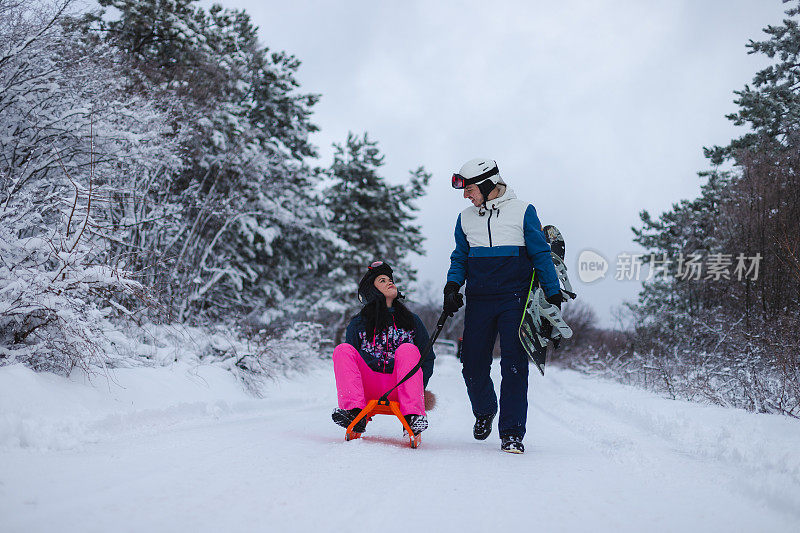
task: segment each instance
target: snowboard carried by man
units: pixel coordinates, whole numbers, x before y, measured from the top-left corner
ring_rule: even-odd
[[[468,160],[452,178],[452,188],[463,190],[463,196],[473,204],[460,213],[455,224],[455,244],[444,290],[443,310],[453,314],[463,305],[464,299],[459,290],[465,284],[466,303],[462,358],[462,372],[475,419],[473,433],[474,439],[485,440],[491,434],[494,417],[499,413],[498,426],[502,450],[511,453],[523,453],[527,419],[528,353],[520,338],[521,321],[534,286],[532,275],[544,305],[560,309],[563,297],[550,246],[533,205],[519,199],[501,177],[497,163],[489,158]],[[501,378],[499,403],[490,374],[493,347],[499,334]],[[536,330],[544,333],[538,324]]]
[[[550,341],[556,349],[561,340],[572,337],[572,330],[562,318],[560,306],[548,302],[534,274],[531,278],[531,282],[519,328],[519,334],[522,344],[528,355],[542,375],[544,375],[547,347]],[[551,257],[560,282],[563,286],[561,293],[564,301],[576,298],[567,274],[567,268],[564,261],[565,253],[565,243],[560,231],[554,226],[548,225],[542,228],[547,241],[551,248]]]

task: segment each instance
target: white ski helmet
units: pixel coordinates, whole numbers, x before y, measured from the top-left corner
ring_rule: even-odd
[[[499,183],[504,183],[499,174],[499,170],[497,164],[494,160],[482,158],[475,158],[465,163],[458,172],[452,176],[452,187],[458,189],[463,189],[470,185],[479,183],[488,180],[492,183],[492,188]]]

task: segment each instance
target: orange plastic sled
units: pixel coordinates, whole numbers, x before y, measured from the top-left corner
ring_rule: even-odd
[[[414,434],[400,410],[398,402],[386,400],[370,400],[366,406],[346,429],[346,433],[345,440],[348,441],[360,438],[362,434],[358,433],[353,430],[354,426],[361,420],[365,418],[369,419],[374,415],[379,414],[396,416],[400,421],[408,436],[411,448],[417,448],[421,443],[421,434]]]

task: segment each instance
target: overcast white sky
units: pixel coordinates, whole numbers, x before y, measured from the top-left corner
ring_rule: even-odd
[[[262,41],[273,50],[286,50],[303,61],[298,76],[303,91],[323,94],[312,119],[322,130],[313,137],[325,165],[331,160],[331,143],[344,141],[348,131],[370,133],[386,156],[385,177],[395,183],[406,178],[408,170],[423,164],[434,175],[428,196],[419,203],[427,255],[416,261],[422,279],[438,292],[444,284],[457,213],[468,204],[450,185],[450,177],[468,158],[495,158],[505,180],[520,198],[535,204],[543,224],[556,224],[567,240],[567,264],[581,299],[593,306],[606,325],[612,324],[610,309],[636,296],[638,284],[613,280],[616,254],[636,251],[630,229],[642,208],[658,214],[678,200],[697,195],[700,183],[695,172],[708,168],[701,147],[725,143],[738,133],[723,116],[735,110],[732,92],[749,82],[766,60],[745,54],[748,38],[761,39],[763,26],[781,21],[785,7],[780,0],[595,0],[479,2],[365,1],[328,2],[305,0],[284,2],[224,0],[225,7],[245,8],[259,27]],[[606,280],[589,285],[579,282],[574,271],[579,250],[592,247],[613,261]]]

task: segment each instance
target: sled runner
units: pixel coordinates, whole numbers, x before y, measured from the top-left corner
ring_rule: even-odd
[[[447,313],[443,312],[438,319],[436,329],[424,351],[421,353],[419,362],[400,380],[377,400],[369,400],[367,404],[349,425],[346,430],[345,440],[348,441],[360,438],[362,434],[354,431],[354,426],[363,419],[369,420],[374,414],[394,415],[400,420],[411,447],[416,449],[421,443],[421,434],[415,434],[402,414],[398,402],[389,400],[388,396],[400,385],[412,377],[422,366],[440,333],[448,317]]]
[[[408,438],[411,448],[417,448],[421,443],[421,434],[414,434],[405,418],[401,413],[398,402],[381,399],[375,400],[370,400],[365,407],[347,428],[346,433],[345,440],[348,441],[360,438],[362,434],[358,433],[353,430],[354,426],[361,420],[365,418],[368,420],[374,415],[379,414],[396,416],[400,421]]]

